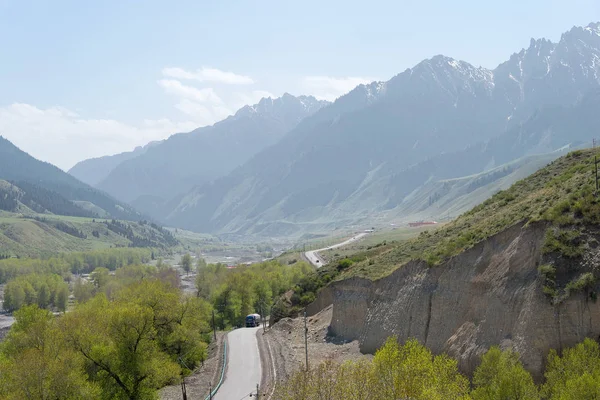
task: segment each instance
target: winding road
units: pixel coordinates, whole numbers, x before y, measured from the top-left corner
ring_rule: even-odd
[[[213,398],[216,400],[238,400],[255,398],[248,396],[252,393],[255,396],[257,383],[260,383],[262,376],[262,370],[257,339],[257,331],[261,328],[239,328],[228,333],[227,337],[228,345],[228,359],[226,372],[224,382]]]
[[[304,255],[309,262],[314,266],[318,268],[326,264],[325,260],[319,256],[321,255],[317,254],[322,251],[330,250],[345,246],[359,240],[370,233],[364,232],[358,234],[347,240],[343,242],[324,248],[305,252]]]
[[[223,383],[213,398],[216,400],[241,400],[254,398],[256,391],[256,385],[261,382],[262,376],[262,369],[257,337],[257,331],[261,328],[239,328],[228,333],[227,339],[228,345],[228,358],[225,376]],[[325,261],[319,256],[319,252],[345,246],[359,240],[368,234],[368,232],[360,233],[345,241],[322,249],[308,251],[304,253],[305,257],[317,268],[325,264]]]

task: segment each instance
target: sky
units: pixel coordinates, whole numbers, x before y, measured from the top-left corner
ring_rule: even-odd
[[[96,2],[76,0],[0,0],[0,134],[35,157],[52,163],[65,170],[84,159],[123,152],[178,132],[184,132],[222,120],[246,104],[254,104],[262,97],[278,97],[284,93],[313,95],[322,99],[333,100],[361,83],[388,79],[427,58],[440,54],[467,61],[477,66],[493,68],[529,43],[530,38],[547,38],[558,42],[561,34],[576,25],[581,26],[600,20],[600,2],[596,0],[510,0],[491,2],[468,0],[372,0],[367,2],[351,0],[256,1],[238,0],[209,1],[203,0],[105,0]]]

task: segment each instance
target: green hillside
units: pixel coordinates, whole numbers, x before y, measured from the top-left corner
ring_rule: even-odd
[[[166,230],[156,225],[145,222],[138,222],[38,214],[27,215],[0,211],[0,254],[11,256],[41,257],[64,252],[83,251],[115,247],[150,247],[160,249],[166,249],[179,245],[178,241]]]
[[[381,246],[354,256],[355,262],[341,276],[345,277],[357,275],[369,278],[377,278],[387,275],[407,262],[414,259],[423,259],[433,266],[520,222],[527,224],[539,221],[548,223],[550,227],[546,240],[547,251],[562,253],[565,257],[576,256],[580,250],[578,238],[585,227],[600,222],[600,203],[594,193],[595,189],[594,176],[594,156],[600,153],[592,149],[573,152],[559,159],[525,179],[518,182],[506,190],[500,192],[446,226],[434,231],[421,233],[418,238],[397,244]]]
[[[24,197],[29,195],[38,199],[46,199],[46,203],[41,204],[37,200],[33,202],[50,212],[69,215],[86,216],[97,214],[90,211],[97,207],[112,218],[131,220],[142,219],[142,215],[130,206],[119,202],[108,195],[80,181],[51,164],[37,160],[15,146],[9,141],[0,136],[0,179],[10,182],[22,189]],[[85,202],[88,206],[73,208],[77,202]],[[53,211],[47,209],[50,204],[54,207],[61,207]],[[38,209],[33,211],[44,212],[44,210]],[[60,205],[60,198],[64,199]]]

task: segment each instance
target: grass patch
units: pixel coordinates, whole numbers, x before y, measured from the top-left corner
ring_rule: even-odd
[[[584,252],[584,248],[583,244],[581,231],[577,230],[568,230],[557,228],[549,228],[546,233],[544,244],[542,251],[544,254],[557,253],[569,258],[578,258],[582,256]]]
[[[363,253],[368,256],[366,261],[355,263],[340,275],[339,279],[356,276],[374,279],[384,277],[411,260],[421,260],[432,266],[438,265],[445,260],[474,246],[478,243],[519,223],[530,224],[536,222],[546,222],[551,226],[543,252],[557,252],[569,258],[575,258],[581,256],[584,250],[581,232],[585,226],[600,224],[600,203],[594,193],[594,154],[598,154],[597,150],[588,149],[574,152],[553,162],[529,177],[516,183],[510,188],[497,194],[440,229],[421,233],[417,238],[381,247],[375,256],[364,249]]]
[[[146,247],[154,247],[164,249],[172,247],[175,243],[171,236],[164,233],[162,228],[147,223],[123,221],[119,222],[126,228],[126,232],[135,239],[135,243],[126,236],[110,230],[106,223],[111,220],[77,217],[71,217],[43,214],[35,214],[27,216],[5,212],[1,212],[0,217],[0,248],[2,253],[15,256],[32,257],[46,257],[65,252],[74,252],[133,246]]]
[[[567,284],[566,288],[567,294],[575,291],[580,291],[587,290],[593,288],[596,283],[596,279],[593,273],[588,272],[582,274],[577,278]]]

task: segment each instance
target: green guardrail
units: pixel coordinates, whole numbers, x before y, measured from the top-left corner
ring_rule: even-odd
[[[209,395],[205,398],[205,400],[209,400],[215,395],[222,384],[224,379],[224,374],[226,369],[227,361],[227,343],[225,339],[224,344],[223,365],[223,366],[219,382]]]

